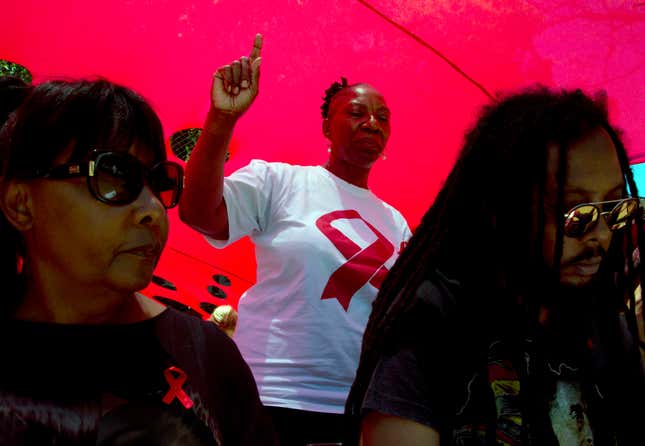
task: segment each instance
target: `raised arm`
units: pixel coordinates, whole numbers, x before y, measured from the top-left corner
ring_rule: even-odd
[[[262,42],[262,37],[259,33],[255,38],[250,57],[243,57],[219,68],[213,76],[211,95],[211,105],[200,137],[187,163],[184,190],[179,206],[179,214],[182,221],[202,233],[220,240],[227,240],[229,234],[226,204],[223,198],[224,168],[226,153],[236,122],[252,104],[258,93]]]

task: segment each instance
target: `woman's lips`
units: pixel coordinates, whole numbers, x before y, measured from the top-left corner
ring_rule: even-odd
[[[161,253],[160,247],[153,245],[145,245],[147,246],[142,246],[130,249],[123,251],[125,253],[148,259],[155,259],[159,257]]]
[[[369,149],[375,152],[379,151],[380,152],[382,150],[383,146],[381,142],[378,139],[374,138],[363,138],[356,141],[356,145],[357,145],[363,148]]]

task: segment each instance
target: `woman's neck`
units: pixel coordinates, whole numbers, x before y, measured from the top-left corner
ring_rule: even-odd
[[[44,293],[30,286],[13,316],[17,319],[39,322],[70,324],[89,324],[93,325],[108,324],[122,324],[138,322],[158,315],[165,309],[163,305],[139,293],[133,292],[120,293],[85,290],[81,292],[70,290],[64,293],[57,293],[50,290]]]
[[[368,180],[371,169],[358,167],[342,161],[330,158],[324,165],[324,168],[336,176],[351,184],[361,188],[368,189]]]

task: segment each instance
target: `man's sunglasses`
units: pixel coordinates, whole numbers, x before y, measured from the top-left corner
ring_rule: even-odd
[[[86,163],[68,164],[59,165],[45,170],[37,171],[34,177],[49,179],[64,179],[82,176],[86,176],[89,190],[96,199],[104,203],[112,205],[124,205],[134,202],[138,197],[146,183],[167,210],[178,204],[183,186],[183,169],[179,164],[168,161],[159,162],[150,169],[146,168],[137,158],[127,153],[119,152],[112,152],[92,151]]]
[[[594,229],[599,220],[600,216],[604,217],[608,227],[612,232],[623,228],[637,216],[639,208],[639,198],[625,198],[625,199],[588,203],[584,203],[577,205],[564,214],[564,235],[573,238],[579,238],[583,236]]]

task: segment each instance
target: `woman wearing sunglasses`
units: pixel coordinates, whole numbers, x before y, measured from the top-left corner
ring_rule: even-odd
[[[580,91],[555,92],[538,87],[503,99],[484,108],[437,198],[380,289],[365,333],[359,369],[347,403],[347,412],[356,418],[363,446],[398,445],[645,445],[645,390],[635,314],[635,287],[644,272],[634,253],[644,245],[642,213],[620,133],[609,123],[604,100],[589,98]],[[358,442],[358,435],[346,444]]]
[[[361,337],[378,287],[411,233],[401,213],[369,191],[368,181],[372,166],[381,159],[390,133],[390,112],[382,95],[370,85],[336,82],[326,91],[322,107],[322,132],[329,141],[329,158],[324,166],[302,166],[257,160],[224,178],[224,162],[227,148],[236,122],[255,100],[259,85],[261,36],[257,36],[251,54],[218,69],[214,77],[211,107],[204,131],[187,165],[186,193],[179,208],[183,221],[205,234],[215,247],[222,248],[248,234],[256,247],[258,281],[240,299],[238,324],[235,340],[256,377],[262,400],[268,408],[283,444],[301,446],[311,443],[336,443],[341,440],[345,419],[342,413],[359,357]]]
[[[2,286],[0,337],[3,364],[0,368],[0,444],[23,445],[46,444],[92,445],[141,444],[170,445],[272,444],[272,432],[266,423],[252,375],[231,341],[213,325],[165,307],[136,292],[147,286],[166,242],[168,231],[167,210],[178,204],[184,175],[180,166],[167,160],[160,121],[147,102],[130,90],[105,81],[47,82],[33,87],[7,78],[0,80],[0,100],[6,120],[0,131],[0,274]]]

